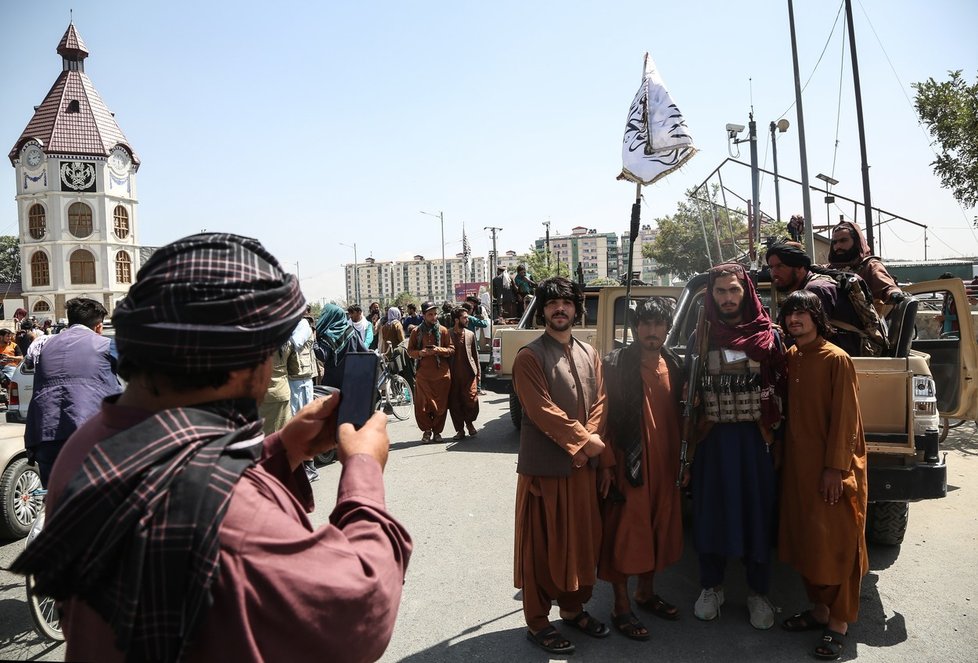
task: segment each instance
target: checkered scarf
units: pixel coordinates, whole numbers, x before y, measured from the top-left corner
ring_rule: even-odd
[[[112,314],[119,354],[144,369],[173,375],[184,375],[233,370],[259,364],[286,340],[305,311],[305,302],[295,276],[284,272],[275,258],[256,240],[231,234],[203,233],[184,238],[158,249],[139,271],[136,282]]]
[[[90,605],[115,630],[117,647],[131,660],[174,661],[182,657],[211,605],[210,588],[218,572],[219,530],[237,480],[259,459],[263,440],[255,402],[247,398],[163,411],[127,430],[98,443],[87,457],[40,534],[13,563],[12,572],[34,575],[39,593],[61,600],[76,596]]]

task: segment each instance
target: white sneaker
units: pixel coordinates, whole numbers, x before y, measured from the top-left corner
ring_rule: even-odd
[[[720,613],[720,607],[724,602],[724,598],[723,587],[716,589],[710,588],[702,590],[700,595],[694,605],[694,615],[699,619],[705,621],[709,621],[718,617]]]
[[[770,629],[774,623],[774,609],[767,596],[757,595],[748,595],[747,602],[750,618],[750,622],[753,627],[760,630]]]

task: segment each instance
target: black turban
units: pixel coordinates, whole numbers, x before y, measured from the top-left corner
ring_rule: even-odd
[[[812,263],[811,259],[800,246],[792,242],[777,242],[769,247],[766,256],[777,255],[781,262],[790,267],[810,267]]]
[[[134,285],[111,315],[120,356],[141,368],[168,374],[187,375],[247,368],[261,363],[277,348],[284,344],[304,313],[306,305],[295,276],[284,272],[277,261],[257,240],[231,234],[203,233],[180,239],[157,250],[139,271]]]

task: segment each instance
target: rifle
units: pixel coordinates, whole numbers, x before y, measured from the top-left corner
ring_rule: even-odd
[[[680,466],[676,483],[677,487],[681,486],[684,473],[688,467],[687,454],[695,416],[695,398],[704,359],[709,347],[709,323],[705,318],[705,310],[706,302],[704,297],[698,316],[696,327],[696,347],[691,356],[686,400],[684,404],[683,419],[683,430],[680,454]]]

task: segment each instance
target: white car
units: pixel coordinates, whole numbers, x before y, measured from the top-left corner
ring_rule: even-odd
[[[25,367],[25,362],[21,362],[16,369],[10,383],[7,388],[8,396],[6,419],[7,423],[26,423],[26,419],[29,405],[33,393],[34,371]]]
[[[25,537],[29,532],[43,504],[43,497],[37,492],[41,487],[38,467],[28,462],[23,436],[0,438],[0,501],[0,539],[17,539]]]

